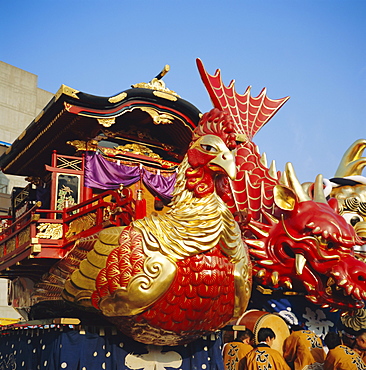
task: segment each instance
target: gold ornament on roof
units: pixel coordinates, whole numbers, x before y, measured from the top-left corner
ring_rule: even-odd
[[[149,89],[166,93],[173,95],[177,97],[180,97],[177,93],[167,88],[166,89],[165,83],[160,79],[164,76],[165,76],[170,69],[170,65],[165,65],[162,71],[154,78],[148,83],[143,82],[132,85],[133,88],[142,88]]]
[[[111,103],[118,103],[123,100],[127,97],[127,93],[125,92],[123,92],[115,96],[109,98],[108,101]]]
[[[77,94],[81,91],[76,90],[63,84],[62,84],[58,91],[56,92],[55,97],[55,101],[57,101],[60,97],[62,94],[67,95],[76,99],[80,99]]]

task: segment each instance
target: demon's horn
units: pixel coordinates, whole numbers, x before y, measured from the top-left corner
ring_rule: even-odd
[[[338,168],[334,177],[342,177],[362,175],[362,171],[366,165],[366,157],[362,157],[362,153],[366,147],[366,139],[359,139],[352,144],[347,150],[343,156]]]
[[[316,180],[314,184],[314,201],[318,202],[319,203],[326,203],[327,205],[327,201],[324,194],[323,179],[323,177],[320,173],[316,178]]]
[[[288,182],[290,186],[297,196],[299,200],[299,202],[309,201],[311,200],[302,187],[297,177],[294,169],[292,163],[288,162],[289,163],[286,163],[285,171],[287,176]]]

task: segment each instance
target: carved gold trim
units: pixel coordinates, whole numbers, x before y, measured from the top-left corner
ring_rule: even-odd
[[[113,149],[127,153],[131,153],[139,155],[143,155],[151,158],[158,159],[162,159],[158,154],[154,153],[151,149],[144,145],[135,143],[130,143],[132,144],[127,144],[122,146],[118,146]]]
[[[130,130],[122,130],[115,132],[108,130],[103,130],[103,133],[109,138],[114,138],[121,139],[128,142],[140,144],[140,141],[133,140],[125,137],[125,135],[138,136],[136,137],[142,141],[146,139],[157,142],[160,141],[151,135],[149,130],[140,130],[133,126]],[[173,151],[177,149],[175,146],[166,144],[161,142],[160,145],[156,145],[149,143],[145,143],[143,144],[154,148],[163,149],[167,151]],[[172,116],[174,119],[179,118]]]
[[[148,113],[151,117],[152,118],[155,125],[164,124],[162,125],[168,124],[172,124],[174,120],[174,116],[170,114],[165,113],[161,113],[157,110],[153,108],[149,107],[141,107],[140,109],[143,111]]]
[[[116,103],[120,102],[126,98],[128,94],[125,92],[123,92],[115,96],[109,98],[108,101],[111,103]]]
[[[149,83],[139,83],[132,86],[134,88],[143,88],[147,89],[154,90],[153,94],[159,97],[161,97],[169,100],[176,101],[178,97],[180,97],[177,93],[169,89],[165,88],[165,85],[163,81],[155,79],[154,79]],[[160,93],[162,95],[157,95]]]
[[[115,117],[111,118],[97,118],[98,123],[103,126],[105,127],[109,127],[113,125],[115,122]]]
[[[41,224],[37,225],[37,230],[40,230],[39,231],[36,235],[37,238],[52,239],[61,239],[63,235],[63,229],[62,224],[48,223],[39,223]]]
[[[79,99],[79,98],[77,95],[78,92],[79,94],[79,91],[75,89],[69,87],[63,84],[62,84],[58,91],[56,92],[55,97],[55,101],[57,101],[62,94],[64,94],[70,96],[74,98]]]
[[[163,92],[159,91],[154,91],[153,94],[158,97],[172,101],[177,101],[177,96],[173,95],[170,93]]]
[[[166,87],[164,81],[160,79],[165,76],[170,69],[170,65],[165,65],[162,71],[154,78],[148,83],[141,82],[131,86],[134,88],[142,88],[154,90],[154,95],[156,91],[158,91],[170,94],[179,97],[179,95],[175,92],[167,88]]]
[[[76,148],[76,151],[96,151],[98,146],[98,141],[92,139],[88,141],[77,140],[71,141],[67,141],[66,143]]]
[[[133,161],[132,157],[127,155],[132,152],[130,151],[126,152],[128,151],[119,150],[112,148],[102,148],[101,151],[103,155],[107,157],[121,155],[121,156],[125,155],[129,158],[122,158],[122,159],[122,163],[125,164],[130,165],[131,161]],[[143,155],[148,156],[148,157],[153,159],[161,165],[166,167],[165,170],[172,170],[172,168],[176,168],[177,164],[165,160],[160,158],[157,153],[152,152],[153,154],[154,155],[142,154]],[[135,162],[140,162],[141,164],[150,166],[151,164],[152,163],[147,160],[145,161],[144,159],[140,158]],[[109,158],[107,159],[114,162],[118,160],[118,158]],[[123,161],[127,161],[127,163],[124,163]],[[170,173],[172,172],[170,171],[166,171]]]
[[[152,90],[169,91],[171,90],[165,88],[165,83],[162,81],[154,78],[151,82],[147,83],[143,82],[132,85],[133,88],[143,88]],[[176,93],[172,91],[172,93],[176,94]]]

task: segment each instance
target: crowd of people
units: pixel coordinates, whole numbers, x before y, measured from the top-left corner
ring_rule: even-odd
[[[324,337],[324,342],[313,332],[296,325],[291,327],[291,334],[284,340],[283,347],[283,354],[271,347],[276,337],[275,332],[270,328],[260,328],[257,333],[256,344],[254,344],[254,333],[248,329],[237,332],[236,339],[225,343],[223,349],[223,357],[225,370],[341,370],[366,370],[366,329],[362,329],[353,336],[340,332],[330,332]]]

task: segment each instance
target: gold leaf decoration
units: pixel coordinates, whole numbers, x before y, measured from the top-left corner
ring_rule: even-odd
[[[39,231],[36,236],[37,238],[54,239],[61,239],[63,234],[62,229],[62,224],[48,223],[40,223],[40,224],[36,226]]]
[[[115,117],[111,118],[99,118],[97,119],[99,124],[105,127],[109,127],[112,126],[115,122]]]
[[[123,92],[115,96],[109,98],[108,101],[111,103],[117,103],[123,100],[127,97],[127,93],[125,92]]]

